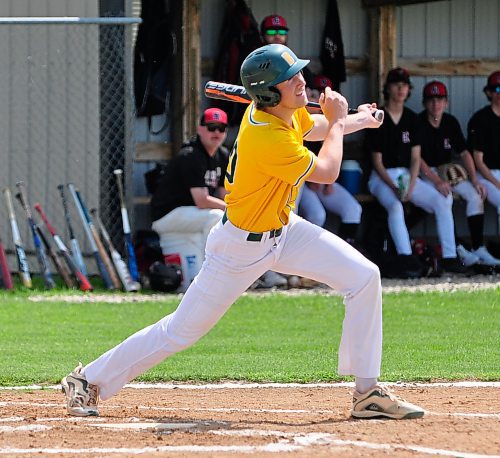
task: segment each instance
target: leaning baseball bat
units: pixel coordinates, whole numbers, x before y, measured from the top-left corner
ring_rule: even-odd
[[[141,284],[132,279],[127,265],[123,260],[120,254],[114,246],[108,233],[98,215],[97,209],[93,208],[90,211],[103,238],[104,243],[106,244],[111,255],[111,258],[125,290],[128,292],[138,292],[141,288]]]
[[[16,218],[12,202],[11,192],[9,188],[4,188],[3,192],[4,194],[8,210],[9,219],[11,227],[13,241],[15,246],[20,278],[23,285],[28,288],[32,288],[32,282],[25,251],[22,242]]]
[[[88,280],[81,272],[74,263],[69,251],[64,243],[52,225],[51,225],[41,207],[40,203],[36,203],[34,207],[40,215],[46,226],[52,236],[61,256],[63,257],[71,271],[76,278],[79,284],[79,288],[83,291],[90,291],[93,289],[92,286]]]
[[[120,287],[121,286],[116,287],[111,277],[111,274],[108,270],[104,261],[104,256],[107,257],[102,242],[99,248],[93,234],[95,230],[91,230],[90,225],[88,221],[90,218],[84,207],[81,199],[74,185],[70,183],[67,185],[76,207],[82,223],[83,228],[89,243],[102,279],[106,288],[112,290]]]
[[[37,226],[38,235],[42,241],[46,250],[51,258],[59,274],[68,288],[73,288],[75,285],[70,273],[69,268],[64,262],[61,256],[60,256],[49,242],[47,238],[43,232],[40,226]]]
[[[139,275],[136,257],[134,247],[132,241],[128,212],[125,202],[123,186],[123,171],[120,169],[115,169],[114,172],[116,178],[119,195],[120,205],[121,209],[122,223],[126,247],[129,270],[134,281],[139,281]]]
[[[252,101],[250,97],[243,86],[226,83],[212,81],[208,81],[205,86],[205,96],[209,98],[248,104]],[[384,114],[383,110],[378,109],[372,114],[380,123],[384,118]],[[320,104],[316,102],[308,102],[307,107],[321,108]],[[348,108],[348,114],[354,114],[358,112],[358,109]]]
[[[0,237],[0,268],[2,283],[2,287],[5,289],[13,289],[13,283],[11,273],[9,268],[4,246]]]
[[[88,274],[83,258],[79,243],[75,236],[67,203],[66,195],[64,191],[64,186],[65,185],[61,184],[57,187],[59,191],[62,201],[63,207],[66,223],[68,230],[70,239],[71,253],[73,257],[74,262],[85,276],[89,275]]]
[[[94,239],[96,243],[98,251],[109,274],[114,288],[119,289],[121,288],[121,284],[119,280],[113,265],[103,244],[101,238],[93,221],[90,216],[87,208],[78,190],[76,188],[75,192],[78,199],[82,208],[89,228]]]
[[[24,210],[28,224],[32,232],[34,246],[40,269],[46,288],[53,289],[56,285],[51,272],[47,254],[37,231],[37,225],[33,217],[29,203],[24,182],[20,181],[15,184],[19,192],[15,195]]]

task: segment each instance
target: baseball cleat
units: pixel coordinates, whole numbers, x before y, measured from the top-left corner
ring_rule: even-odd
[[[377,385],[366,393],[362,394],[354,391],[353,398],[353,408],[350,414],[356,418],[366,418],[385,417],[395,419],[410,419],[423,417],[425,412],[422,408],[402,400],[392,393],[386,388]]]
[[[477,264],[481,262],[480,257],[475,254],[474,253],[467,250],[462,246],[464,245],[458,245],[456,249],[458,255],[462,261],[464,265],[468,267]]]
[[[473,254],[477,256],[482,264],[490,266],[500,266],[500,260],[496,258],[490,254],[485,246],[481,246],[472,252]]]
[[[82,371],[83,367],[81,362],[75,369],[75,370],[61,380],[62,392],[66,395],[67,409],[68,413],[73,416],[83,417],[88,416],[98,416],[99,414],[97,406],[99,395],[99,389],[97,385],[93,385],[88,383]]]
[[[259,287],[264,288],[283,287],[288,285],[288,279],[274,271],[268,271],[261,277],[262,283]]]

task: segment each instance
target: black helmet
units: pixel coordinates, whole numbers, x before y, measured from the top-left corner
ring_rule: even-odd
[[[173,264],[166,264],[162,262],[156,261],[149,267],[149,272],[150,286],[152,290],[166,292],[173,292],[180,286],[182,279],[182,274],[180,266]]]
[[[281,97],[279,91],[273,86],[291,78],[304,68],[311,61],[299,59],[287,46],[277,44],[270,44],[259,48],[248,55],[241,66],[240,76],[244,86],[248,94],[259,108],[276,106],[280,101]]]

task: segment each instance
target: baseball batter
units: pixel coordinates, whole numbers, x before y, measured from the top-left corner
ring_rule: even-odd
[[[311,278],[329,285],[344,296],[345,316],[339,354],[339,374],[355,376],[356,389],[353,399],[352,416],[364,418],[383,416],[397,419],[422,417],[424,413],[422,409],[399,399],[377,384],[381,361],[382,331],[382,309],[380,276],[378,268],[347,243],[333,234],[300,218],[292,212],[298,188],[306,179],[321,183],[333,182],[338,176],[342,155],[343,135],[367,127],[376,128],[381,124],[370,114],[376,109],[374,104],[360,105],[358,114],[347,116],[347,103],[344,97],[328,88],[319,99],[324,115],[309,115],[305,108],[307,101],[304,81],[301,71],[310,61],[300,59],[286,46],[273,44],[259,48],[247,56],[241,67],[242,81],[253,102],[246,111],[230,158],[225,180],[227,209],[222,219],[212,230],[207,241],[205,261],[198,275],[191,284],[177,309],[156,323],[139,331],[86,366],[80,365],[62,381],[69,414],[79,416],[98,415],[97,404],[99,396],[104,401],[118,392],[126,383],[168,357],[192,345],[211,329],[240,295],[261,275],[269,269]],[[325,141],[317,157],[302,145],[305,138]]]

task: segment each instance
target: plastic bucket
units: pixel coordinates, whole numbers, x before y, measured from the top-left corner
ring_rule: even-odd
[[[192,234],[171,233],[160,238],[160,244],[164,258],[166,263],[176,263],[180,264],[182,272],[182,282],[177,292],[182,292],[186,291],[189,285],[200,270],[204,257],[204,253],[199,249],[200,244],[199,240],[200,234]]]
[[[338,183],[348,190],[352,195],[357,195],[360,191],[361,180],[362,174],[362,170],[358,162],[354,160],[345,160],[342,162],[341,169],[339,175]]]

